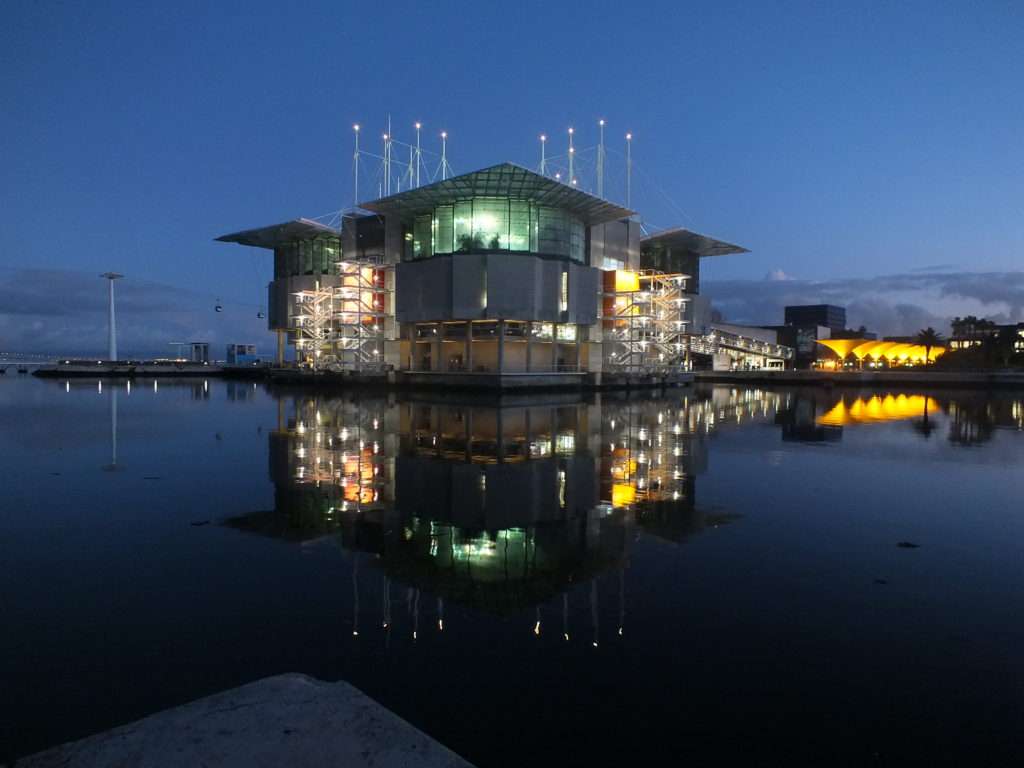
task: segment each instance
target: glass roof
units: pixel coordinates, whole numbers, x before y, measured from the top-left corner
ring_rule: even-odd
[[[279,224],[252,229],[224,235],[217,237],[216,241],[237,243],[245,245],[271,249],[280,244],[302,239],[310,239],[314,237],[327,235],[336,237],[340,236],[339,230],[310,219],[301,218]]]
[[[678,249],[690,252],[702,257],[706,257],[744,253],[749,253],[748,249],[682,228],[674,228],[641,238],[641,249],[662,247],[670,249]]]
[[[504,163],[369,202],[361,203],[359,207],[378,213],[405,216],[432,211],[438,205],[473,197],[505,197],[530,201],[570,212],[589,225],[627,218],[635,212],[514,164]]]

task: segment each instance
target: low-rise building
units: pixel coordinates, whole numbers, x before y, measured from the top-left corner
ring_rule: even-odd
[[[987,341],[1001,337],[1012,339],[1013,350],[1017,353],[1024,352],[1024,323],[998,324],[991,320],[970,316],[962,318],[958,317],[951,322],[952,332],[949,345],[951,350],[964,350],[981,346]]]
[[[262,358],[258,355],[256,345],[252,344],[228,344],[226,351],[226,362],[230,365],[254,365],[262,362]]]

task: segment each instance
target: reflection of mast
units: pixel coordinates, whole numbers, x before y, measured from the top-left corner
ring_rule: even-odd
[[[562,598],[563,605],[562,607],[563,629],[564,640],[569,641],[568,622],[568,593],[563,593]]]
[[[111,446],[111,463],[102,467],[106,471],[115,471],[119,469],[117,461],[117,401],[118,393],[116,387],[110,387],[110,424]]]
[[[358,577],[358,565],[359,553],[354,551],[352,562],[353,603],[353,625],[352,636],[358,636],[359,602]]]
[[[385,649],[390,647],[391,604],[390,585],[390,580],[385,573],[383,581],[383,617],[382,626],[385,631]]]
[[[619,571],[619,601],[620,605],[619,618],[619,625],[618,632],[619,636],[623,636],[625,613],[624,578],[624,569]]]
[[[593,639],[592,644],[594,648],[598,647],[599,626],[598,611],[598,602],[597,581],[596,578],[591,581],[590,602],[591,614],[593,633]]]

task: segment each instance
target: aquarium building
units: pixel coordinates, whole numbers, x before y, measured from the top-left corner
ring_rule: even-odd
[[[611,376],[663,376],[690,370],[696,355],[708,354],[707,344],[693,344],[709,332],[709,303],[699,294],[700,262],[706,257],[747,252],[744,248],[681,228],[645,235],[633,210],[520,166],[505,163],[362,203],[335,228],[306,218],[226,235],[217,240],[274,250],[274,277],[268,288],[268,327],[278,334],[277,361],[283,364],[286,344],[293,346],[298,365],[314,369],[357,372],[390,371],[413,383],[486,383],[500,385],[607,383]]]

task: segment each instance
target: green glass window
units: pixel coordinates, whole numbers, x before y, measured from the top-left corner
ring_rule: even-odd
[[[585,228],[582,222],[561,209],[537,205],[528,201],[489,197],[480,197],[436,207],[432,215],[423,214],[416,217],[406,232],[412,239],[406,246],[404,258],[426,258],[433,255],[461,252],[502,250],[507,251],[540,253],[568,257],[582,263],[585,259],[586,243]]]
[[[312,265],[311,263],[311,270],[312,274],[320,274],[322,269],[323,257],[323,243],[319,240],[315,240],[310,243]]]
[[[409,261],[414,258],[413,251],[413,232],[411,227],[407,226],[403,226],[402,255],[402,261]]]
[[[474,247],[492,250],[508,249],[508,232],[509,202],[507,198],[475,198],[473,202],[473,233]]]
[[[298,245],[299,247],[299,273],[305,275],[309,275],[313,273],[312,260],[312,253],[311,244],[307,241],[300,241]]]
[[[568,255],[569,247],[566,217],[561,211],[550,207],[540,206],[538,210],[539,227],[538,236],[538,252],[548,254]]]
[[[341,254],[340,241],[335,239],[323,240],[323,259],[322,268],[323,274],[332,274],[335,270],[335,266],[341,259]]]
[[[446,205],[436,207],[433,222],[434,233],[433,242],[433,253],[438,254],[445,254],[453,252],[454,234],[454,206]]]
[[[416,216],[413,229],[412,258],[417,259],[430,257],[432,254],[432,215],[428,213]]]
[[[574,218],[566,216],[565,218],[569,229],[569,249],[568,254],[570,258],[581,263],[585,260],[585,235],[583,223]]]
[[[508,249],[512,251],[530,251],[530,203],[523,201],[510,201],[509,208],[509,228]]]
[[[474,241],[472,228],[473,224],[473,205],[471,200],[457,202],[454,207],[454,246],[456,251],[469,251],[481,247]]]
[[[274,275],[275,279],[280,279],[293,275],[294,259],[294,243],[287,243],[275,247],[274,264]]]

